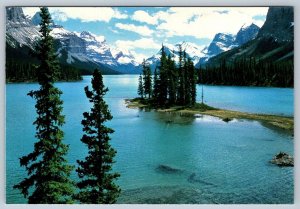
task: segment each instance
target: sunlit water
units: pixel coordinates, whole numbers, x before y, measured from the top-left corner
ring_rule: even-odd
[[[161,113],[126,108],[124,99],[136,97],[138,77],[133,75],[104,76],[105,85],[109,88],[106,100],[114,117],[107,125],[114,129],[115,133],[111,135],[113,147],[117,150],[116,163],[113,168],[122,175],[117,182],[123,190],[117,203],[293,203],[293,168],[280,168],[269,163],[273,156],[281,150],[293,154],[293,137],[278,130],[266,128],[256,121],[236,120],[226,123],[216,118],[207,116],[194,119],[171,114]],[[14,185],[27,175],[24,169],[20,167],[18,158],[32,151],[33,147],[35,128],[32,124],[36,116],[34,107],[35,101],[26,95],[30,90],[38,88],[38,84],[7,84],[6,89],[6,181],[7,203],[27,203],[17,190],[11,189]],[[241,87],[204,86],[204,99],[206,103],[217,107],[250,112],[284,115],[293,115],[293,89]],[[66,123],[63,128],[65,132],[65,143],[70,144],[68,158],[70,163],[76,165],[76,159],[82,159],[86,154],[86,148],[80,141],[82,133],[81,121],[83,112],[88,110],[90,106],[84,94],[83,87],[90,84],[90,77],[84,77],[84,81],[68,83],[58,83],[57,86],[63,91],[64,111],[66,118]],[[197,100],[201,99],[201,86],[198,86],[198,93]],[[76,180],[76,172],[71,177]]]

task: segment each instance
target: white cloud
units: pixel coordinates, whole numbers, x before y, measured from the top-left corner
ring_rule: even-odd
[[[239,30],[242,25],[252,23],[252,22],[262,25],[262,21],[258,21],[253,19],[254,16],[259,15],[266,15],[268,8],[266,7],[222,7],[218,8],[214,7],[175,7],[163,12],[159,12],[159,14],[155,14],[162,21],[157,27],[158,30],[164,31],[167,37],[178,36],[192,36],[198,38],[207,38],[212,39],[216,33],[220,32],[231,33],[235,34]]]
[[[158,20],[158,16],[152,16],[150,15],[146,12],[142,10],[137,10],[139,11],[135,11],[132,17],[132,19],[140,22],[143,22],[154,25],[157,24]]]
[[[264,23],[264,21],[260,20],[254,20],[254,22],[253,23],[260,27],[262,27]]]
[[[136,62],[140,64],[144,61],[142,60],[149,58],[149,55],[147,55],[140,53],[136,53],[135,51],[131,51],[131,53],[134,57]]]
[[[67,14],[59,10],[52,10],[52,9],[48,11],[51,13],[51,17],[52,19],[57,21],[61,21],[63,22],[68,20],[68,18]]]
[[[154,31],[150,29],[146,26],[137,26],[133,24],[127,24],[117,23],[115,26],[120,29],[131,31],[139,34],[143,36],[150,36],[152,35]]]
[[[30,18],[34,16],[36,12],[40,11],[39,7],[22,7],[23,12],[25,15],[30,17]]]
[[[157,49],[161,46],[155,42],[152,38],[143,38],[136,40],[132,41],[128,40],[117,40],[115,44],[117,48],[125,49],[130,50],[137,48],[146,49]]]
[[[128,18],[128,15],[120,12],[120,11],[114,8],[108,7],[49,7],[49,11],[51,15],[54,20],[66,21],[68,19],[78,19],[84,22],[101,21],[108,22],[113,18],[120,19],[124,19]],[[28,15],[32,17],[39,9],[38,7],[23,7],[23,12],[24,10],[25,15]]]

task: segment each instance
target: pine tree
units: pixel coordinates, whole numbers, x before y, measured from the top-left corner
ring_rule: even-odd
[[[194,105],[196,102],[196,74],[194,66],[194,64],[190,58],[188,58],[188,66],[187,70],[188,78],[188,82],[186,83],[190,84],[188,86],[189,102],[188,104],[190,105]]]
[[[116,152],[111,146],[109,142],[110,140],[109,134],[113,133],[115,130],[105,126],[105,122],[112,119],[112,116],[103,98],[108,90],[104,85],[101,73],[96,69],[93,74],[92,85],[92,90],[89,90],[88,86],[85,87],[85,92],[87,97],[92,104],[93,105],[90,112],[83,113],[84,119],[82,120],[83,130],[86,133],[82,136],[81,141],[88,146],[88,154],[84,161],[77,160],[79,166],[76,170],[80,179],[77,185],[80,190],[79,194],[77,195],[77,199],[82,203],[87,203],[100,204],[98,203],[108,204],[115,203],[121,189],[113,181],[120,176],[118,173],[112,172],[112,166]]]
[[[144,98],[144,92],[143,81],[141,73],[139,77],[138,90],[138,96],[139,94],[141,98]]]
[[[172,60],[171,55],[168,55],[167,61],[168,71],[167,69],[168,82],[167,80],[168,88],[167,86],[168,92],[169,104],[172,105],[174,105],[176,101],[176,93],[177,87],[176,89],[177,83],[177,73],[176,69],[175,62],[176,61]]]
[[[148,98],[149,100],[152,94],[152,82],[151,71],[150,67],[146,61],[144,60],[142,64],[143,68],[143,74],[144,88],[144,92],[145,96],[148,95]]]
[[[155,102],[157,102],[157,99],[159,91],[160,82],[159,77],[157,72],[157,68],[155,68],[154,72],[153,87],[153,95],[152,95]]]
[[[180,44],[179,49],[179,54],[178,71],[178,87],[177,91],[178,97],[178,102],[180,105],[184,105],[185,103],[185,72],[184,74],[185,68],[185,59],[183,55],[184,55],[182,50],[182,46]]]
[[[47,8],[42,7],[40,12],[41,18],[40,28],[41,38],[35,50],[38,59],[40,63],[37,69],[38,82],[40,86],[39,90],[30,91],[28,95],[36,99],[36,105],[37,117],[33,124],[36,125],[36,137],[38,140],[34,145],[34,152],[20,158],[20,164],[26,168],[28,176],[13,188],[20,189],[25,198],[28,198],[28,203],[44,204],[63,203],[70,203],[71,199],[70,197],[73,193],[73,183],[69,178],[71,172],[73,167],[68,165],[65,156],[68,150],[68,146],[63,143],[63,132],[60,127],[64,124],[64,117],[62,114],[62,100],[60,99],[61,91],[53,85],[58,69],[58,62],[56,58],[53,46],[53,39],[50,35],[50,28],[51,18]]]
[[[160,105],[164,105],[167,103],[168,91],[168,81],[167,68],[168,70],[167,62],[167,58],[165,50],[163,45],[162,44],[161,53],[160,63],[159,70],[159,78],[160,84],[158,94],[158,98],[157,100]]]

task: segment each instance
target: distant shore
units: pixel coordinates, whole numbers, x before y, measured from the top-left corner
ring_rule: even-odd
[[[227,123],[233,119],[242,119],[255,120],[260,121],[268,125],[285,130],[292,134],[294,130],[294,117],[279,116],[277,115],[259,114],[242,112],[222,109],[212,107],[205,104],[197,103],[193,107],[177,106],[173,106],[165,108],[158,108],[152,105],[145,99],[136,98],[134,99],[126,99],[125,101],[128,108],[145,108],[154,109],[160,112],[177,112],[184,115],[197,116],[197,114],[208,115],[220,118]]]

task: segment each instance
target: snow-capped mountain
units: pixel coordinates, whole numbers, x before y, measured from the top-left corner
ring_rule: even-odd
[[[84,31],[80,33],[69,31],[53,22],[52,27],[51,36],[54,37],[56,50],[61,62],[67,64],[76,65],[80,68],[105,68],[105,72],[109,73],[109,71],[114,74],[117,73],[138,73],[137,63],[135,62],[135,58],[133,54],[127,50],[115,49],[109,46],[104,37],[100,37],[90,33],[91,32]],[[21,7],[7,7],[7,31],[6,36],[7,44],[14,49],[16,49],[24,46],[33,49],[36,42],[40,35],[39,30],[39,24],[41,19],[39,13],[37,13],[30,19],[25,16]]]
[[[135,58],[131,52],[127,50],[118,49],[113,47],[109,46],[104,37],[99,37],[89,32],[85,31],[82,31],[79,36],[85,41],[86,45],[86,55],[94,61],[117,70],[122,73],[136,73],[136,67],[139,64],[135,62]]]
[[[137,66],[140,64],[135,61],[136,59],[133,54],[129,50],[116,48],[111,48],[111,52],[113,57],[116,59],[118,63],[126,65],[132,64],[131,65]]]
[[[77,67],[81,69],[103,68],[106,73],[140,73],[141,69],[141,64],[136,62],[135,54],[125,49],[114,48],[108,44],[104,37],[96,35],[86,31],[80,33],[69,31],[62,27],[52,22],[52,29],[51,34],[55,40],[55,47],[61,62],[65,64],[69,64]],[[221,53],[237,47],[246,42],[255,38],[259,30],[258,26],[252,24],[243,26],[236,35],[221,33],[216,34],[213,40],[208,46],[204,48],[190,42],[182,42],[174,45],[168,44],[164,44],[166,54],[171,56],[178,61],[179,53],[179,45],[186,53],[187,57],[191,58],[196,67],[206,62],[211,58]],[[6,36],[7,44],[13,49],[25,47],[33,49],[36,42],[40,35],[39,30],[39,24],[41,19],[38,12],[30,19],[24,15],[21,7],[7,7],[7,18]],[[145,60],[150,64],[152,71],[156,66],[160,60],[161,49],[158,49],[157,53]]]
[[[253,40],[257,35],[259,31],[260,28],[256,25],[252,23],[250,25],[244,24],[238,32],[235,38],[235,43],[240,46],[241,45],[249,41],[249,40]]]
[[[243,44],[249,41],[254,39],[257,35],[260,28],[253,23],[249,25],[243,25],[239,31],[236,35],[225,33],[217,33],[211,43],[207,47],[202,48],[193,43],[187,42],[178,43],[174,45],[164,44],[165,51],[167,55],[173,56],[175,60],[178,60],[178,54],[180,44],[182,46],[182,50],[184,50],[189,58],[193,61],[196,67],[198,67],[207,62],[211,58],[223,52],[230,50]],[[159,61],[161,54],[161,48],[156,54],[145,60],[149,63],[152,70],[155,68]]]
[[[80,33],[80,37],[85,43],[86,55],[94,61],[106,65],[113,66],[117,66],[118,64],[114,58],[111,53],[110,48],[107,43],[105,39],[98,39],[93,35],[90,32],[84,31]]]
[[[252,25],[242,28],[239,33],[247,31],[247,30],[254,31],[252,37],[249,38],[254,39],[245,43],[236,48],[218,55],[212,58],[208,61],[208,65],[213,66],[219,66],[225,59],[227,63],[228,62],[234,62],[234,61],[245,57],[249,57],[259,59],[262,63],[266,60],[268,64],[271,61],[276,62],[289,61],[293,62],[294,56],[294,28],[292,23],[294,22],[294,11],[293,7],[288,6],[280,7],[274,6],[276,7],[269,7],[268,14],[267,12],[266,20],[261,28],[257,33],[257,27]]]
[[[178,61],[179,57],[179,49],[180,45],[182,47],[182,51],[185,51],[188,58],[190,58],[194,63],[194,64],[198,63],[202,55],[203,56],[204,55],[202,52],[203,49],[195,44],[194,43],[186,42],[182,42],[174,45],[168,44],[164,44],[164,49],[167,56],[170,55],[174,58],[174,60]],[[156,54],[147,59],[146,58],[146,62],[150,64],[151,69],[154,70],[160,59],[161,55],[161,48]]]
[[[206,63],[209,59],[218,55],[223,52],[228,51],[234,48],[238,47],[247,42],[256,38],[257,35],[260,28],[256,25],[252,23],[253,24],[247,25],[243,25],[236,35],[223,33],[217,33],[212,41],[209,46],[203,49],[202,53],[204,54],[196,65],[197,68],[201,65]]]
[[[34,45],[36,41],[40,34],[38,28],[33,25],[30,20],[26,18],[21,7],[7,7],[6,10],[6,40],[9,45],[15,48],[18,47],[27,46],[31,48],[33,48]]]

